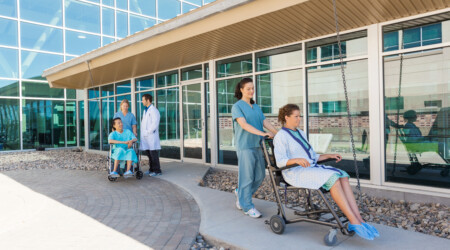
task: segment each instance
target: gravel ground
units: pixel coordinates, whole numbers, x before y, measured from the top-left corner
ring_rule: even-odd
[[[445,238],[450,239],[450,208],[446,206],[436,203],[421,204],[402,201],[395,202],[391,200],[368,196],[364,192],[362,195],[364,207],[362,212],[362,216],[366,221],[423,233]],[[227,171],[211,170],[202,181],[200,185],[223,191],[232,192],[237,186],[238,175],[237,172]],[[269,181],[268,175],[253,197],[265,200],[275,201],[275,196]],[[306,199],[298,196],[295,192],[288,192],[288,204],[297,204],[305,208]],[[318,195],[314,195],[313,200],[320,205],[324,206]],[[286,199],[283,194],[282,200]],[[331,198],[328,193],[327,195],[329,199]]]

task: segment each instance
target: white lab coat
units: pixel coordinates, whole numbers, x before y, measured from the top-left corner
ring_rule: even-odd
[[[154,105],[150,105],[146,112],[145,109],[142,116],[142,120],[140,126],[140,135],[141,139],[140,144],[140,150],[160,150],[161,148],[160,143],[159,132],[160,114],[158,110]]]

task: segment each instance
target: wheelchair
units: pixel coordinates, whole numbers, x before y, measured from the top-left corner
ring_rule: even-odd
[[[141,160],[138,143],[136,142],[134,143],[133,144],[133,149],[135,152],[138,158],[138,162],[136,163],[133,162],[131,167],[130,169],[135,177],[139,180],[143,178],[143,173],[140,168],[140,160]],[[113,148],[111,144],[110,146],[107,158],[107,162],[108,180],[112,182],[113,182],[117,181],[118,177],[114,177],[110,176],[111,172],[113,172],[114,168],[114,159],[111,158]],[[126,170],[126,162],[122,160],[119,164],[117,171],[120,176],[121,177],[122,177]]]
[[[353,236],[355,232],[347,230],[348,224],[348,220],[341,211],[335,211],[328,199],[324,195],[327,191],[321,188],[316,190],[303,188],[294,187],[285,182],[282,175],[281,171],[299,166],[297,165],[291,165],[283,167],[277,168],[274,153],[273,139],[265,138],[261,142],[261,144],[266,162],[266,167],[269,173],[270,180],[275,196],[278,209],[277,215],[273,215],[270,219],[265,221],[265,224],[268,224],[273,232],[277,234],[283,234],[286,224],[290,224],[298,222],[308,222],[332,227],[324,237],[324,243],[328,246],[334,246],[337,242],[337,230],[339,229],[343,235]],[[299,204],[287,204],[287,198],[284,207],[280,196],[280,192],[284,192],[285,197],[287,197],[287,192],[296,192],[298,198],[305,193],[307,204],[305,208],[301,208]],[[321,198],[327,207],[323,208],[313,203],[312,199],[312,195],[314,191],[318,193]],[[287,219],[285,208],[293,211],[297,218]],[[324,218],[325,214],[332,214],[331,218]]]

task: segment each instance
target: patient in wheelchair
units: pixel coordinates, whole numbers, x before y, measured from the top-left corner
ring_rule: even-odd
[[[317,164],[317,162],[331,160],[341,161],[342,157],[338,154],[327,154],[317,155],[307,140],[304,132],[297,128],[301,122],[300,109],[296,104],[288,104],[279,109],[278,121],[283,124],[283,128],[278,132],[274,139],[274,150],[277,166],[280,167],[291,165],[298,164],[299,166],[282,171],[283,178],[289,184],[295,187],[311,189],[317,189],[322,188],[330,192],[333,199],[348,219],[349,223],[348,230],[354,232],[359,236],[365,239],[372,240],[379,235],[378,231],[372,226],[366,223],[362,218],[351,188],[349,182],[349,176],[345,171],[329,166]]]
[[[127,170],[124,174],[124,177],[130,177],[132,174],[131,168],[132,162],[137,163],[138,161],[136,154],[132,147],[133,143],[137,141],[137,139],[131,131],[127,129],[123,130],[123,125],[121,119],[117,117],[113,119],[113,132],[111,132],[108,138],[110,144],[114,144],[112,150],[111,159],[114,159],[114,169],[111,173],[111,177],[118,177],[119,175],[117,171],[118,166],[120,161],[126,161],[127,166]]]

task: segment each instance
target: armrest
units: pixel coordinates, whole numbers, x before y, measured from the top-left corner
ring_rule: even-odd
[[[281,167],[273,170],[276,172],[277,172],[289,169],[295,167],[300,166],[297,164],[292,164],[294,165],[290,165],[283,167]]]
[[[334,161],[336,159],[327,159],[325,160],[319,161],[316,163],[320,164],[318,163],[323,163],[331,161]]]

